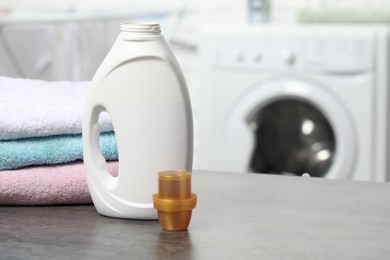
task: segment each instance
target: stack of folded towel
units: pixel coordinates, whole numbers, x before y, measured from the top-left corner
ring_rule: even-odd
[[[91,203],[86,181],[82,160],[83,156],[82,137],[81,133],[83,105],[89,82],[47,82],[38,80],[16,79],[0,77],[0,205],[39,205],[62,204],[80,204]],[[111,174],[116,175],[118,155],[115,137],[108,115],[102,113],[99,120],[101,133],[100,140],[101,151],[107,161],[114,161],[107,164]]]

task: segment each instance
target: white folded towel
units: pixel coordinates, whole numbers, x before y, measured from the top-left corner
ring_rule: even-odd
[[[83,108],[85,96],[90,82],[50,82],[38,80],[18,79],[4,77],[0,77],[0,140],[16,139],[30,137],[47,136],[65,134],[76,134],[81,133]],[[112,131],[112,126],[109,117],[107,113],[102,113],[99,120],[101,132]]]

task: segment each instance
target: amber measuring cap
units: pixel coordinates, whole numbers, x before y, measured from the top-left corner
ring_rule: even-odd
[[[158,173],[158,193],[153,195],[153,205],[158,211],[159,222],[162,229],[169,231],[182,231],[187,230],[191,219],[192,209],[196,207],[197,198],[196,194],[191,192],[191,172],[180,170],[171,170],[167,171],[162,171]]]

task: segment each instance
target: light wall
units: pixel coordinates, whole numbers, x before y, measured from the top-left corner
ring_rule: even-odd
[[[244,24],[248,23],[248,0],[145,0],[109,0],[103,1],[87,0],[0,0],[0,12],[6,12],[6,8],[37,9],[43,9],[55,11],[78,11],[115,12],[115,10],[127,10],[131,13],[139,14],[144,12],[164,10],[179,13],[183,10],[183,16],[173,15],[168,19],[164,21],[163,31],[170,40],[173,35],[172,48],[177,56],[182,66],[187,79],[191,86],[196,86],[198,82],[197,68],[198,64],[196,53],[196,48],[199,41],[197,32],[200,27],[209,24]],[[362,9],[377,8],[387,8],[390,10],[390,0],[271,0],[271,23],[280,24],[296,23],[297,18],[297,14],[301,9],[308,8],[358,8]]]
[[[52,10],[101,10],[111,11],[115,9],[128,10],[135,13],[146,10],[171,10],[186,9],[185,16],[178,27],[176,36],[180,39],[192,42],[196,42],[196,32],[198,27],[204,24],[220,24],[229,23],[240,24],[248,22],[247,4],[248,0],[166,0],[109,0],[103,1],[85,0],[3,0],[0,3],[0,9],[8,7],[26,8],[31,9],[44,8]],[[390,0],[271,0],[271,23],[295,23],[297,14],[302,8],[322,8],[326,7],[347,8],[390,8]]]

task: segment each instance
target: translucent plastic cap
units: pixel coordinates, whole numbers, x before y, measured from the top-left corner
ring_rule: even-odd
[[[196,205],[197,198],[196,194],[191,192],[191,173],[187,171],[172,170],[174,171],[163,171],[158,173],[158,193],[153,195],[153,203],[158,212],[159,221],[162,228],[169,231],[181,231],[187,229],[191,220],[192,210]]]

